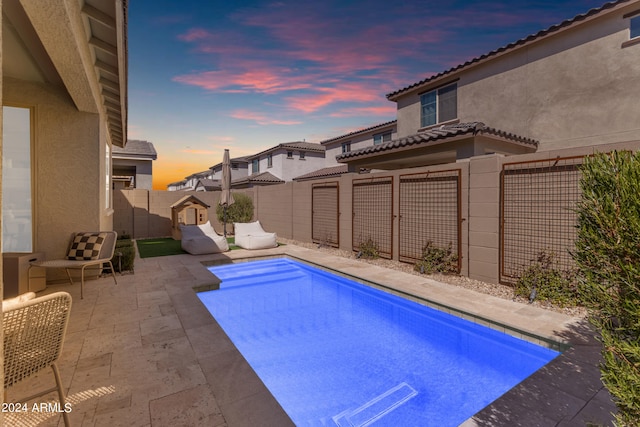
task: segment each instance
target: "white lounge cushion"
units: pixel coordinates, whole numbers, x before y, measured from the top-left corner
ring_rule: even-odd
[[[236,245],[245,249],[261,249],[277,247],[277,237],[276,233],[265,232],[258,220],[250,223],[234,223],[235,241]]]
[[[194,255],[216,253],[225,252],[229,250],[228,242],[224,237],[217,234],[208,221],[206,224],[196,225],[180,225],[181,233],[181,245],[182,249],[189,253]]]

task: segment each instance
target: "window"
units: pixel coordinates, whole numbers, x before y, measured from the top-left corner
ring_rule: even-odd
[[[457,118],[457,84],[453,84],[425,93],[420,96],[421,106],[421,127],[429,126]]]
[[[630,38],[633,39],[637,37],[640,37],[640,15],[638,15],[630,19]]]
[[[257,158],[252,160],[252,173],[258,173],[259,171],[259,159]]]
[[[386,142],[391,141],[391,132],[385,132],[387,133],[375,134],[373,137],[374,141],[374,145],[378,145],[383,143]]]
[[[239,166],[238,167],[238,163],[231,163],[231,167],[233,170],[237,170]]]
[[[289,159],[293,159],[293,151],[287,151],[287,158]]]
[[[346,153],[351,151],[351,142],[343,142],[342,145],[342,153]]]
[[[270,168],[273,166],[272,155],[270,152],[267,156],[267,167]]]
[[[2,252],[32,252],[33,230],[32,182],[31,133],[32,126],[31,119],[31,108],[18,108],[3,106],[2,178],[1,186],[2,192]]]
[[[305,158],[305,153],[304,151],[300,151],[299,154],[299,158],[300,160],[304,160]]]

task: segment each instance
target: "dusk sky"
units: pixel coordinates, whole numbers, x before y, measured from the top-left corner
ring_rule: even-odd
[[[386,99],[387,94],[603,4],[604,0],[406,1],[370,0],[280,1],[156,0],[134,0],[129,3],[129,138],[151,141],[159,155],[154,164],[154,189],[166,189],[166,185],[221,162],[224,148],[229,148],[231,157],[253,154],[283,142],[302,141],[316,142],[395,119],[396,104]]]

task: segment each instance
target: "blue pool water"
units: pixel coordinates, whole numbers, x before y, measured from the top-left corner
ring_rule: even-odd
[[[273,259],[213,267],[209,269],[223,281],[219,290],[200,293],[199,297],[297,426],[457,426],[558,355],[553,351],[330,273],[289,259]]]

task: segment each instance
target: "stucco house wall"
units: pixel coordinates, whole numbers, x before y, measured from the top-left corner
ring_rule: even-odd
[[[622,16],[638,8],[638,1],[627,6],[601,13],[593,17],[524,45],[437,78],[428,85],[402,95],[397,99],[398,137],[404,137],[417,133],[420,128],[420,93],[457,81],[458,89],[458,118],[460,122],[481,121],[492,127],[539,140],[539,151],[635,140],[640,139],[640,126],[637,120],[638,98],[640,91],[640,44],[622,46],[629,38],[629,19]]]
[[[105,205],[106,195],[106,140],[99,115],[78,111],[64,92],[29,82],[6,78],[4,82],[4,104],[33,107],[34,139],[34,159],[33,176],[35,191],[33,208],[34,230],[34,250],[45,252],[49,258],[63,256],[70,233],[74,230],[112,229],[112,211]]]

